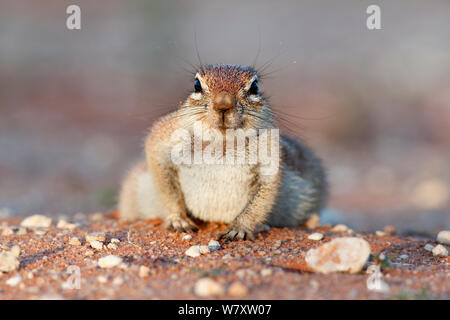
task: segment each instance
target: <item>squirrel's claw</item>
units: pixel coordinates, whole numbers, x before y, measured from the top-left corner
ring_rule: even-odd
[[[225,242],[239,240],[254,240],[254,236],[253,232],[250,231],[237,228],[230,227],[224,231],[219,234],[218,240],[220,240],[224,239]]]
[[[198,226],[192,221],[190,219],[177,216],[173,216],[168,219],[167,223],[167,227],[169,230],[181,232],[194,232],[198,230]]]

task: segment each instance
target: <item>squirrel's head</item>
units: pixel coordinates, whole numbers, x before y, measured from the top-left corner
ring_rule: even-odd
[[[184,107],[190,108],[212,127],[223,130],[241,128],[245,129],[250,128],[258,129],[261,128],[268,128],[273,126],[273,117],[270,109],[260,90],[258,74],[253,68],[236,65],[218,64],[204,66],[199,70],[195,76],[193,86],[193,91],[186,100]]]

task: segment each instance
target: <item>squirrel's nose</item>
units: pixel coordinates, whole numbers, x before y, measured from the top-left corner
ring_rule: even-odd
[[[213,103],[213,108],[217,111],[225,112],[235,106],[235,97],[228,93],[220,93],[215,96]]]

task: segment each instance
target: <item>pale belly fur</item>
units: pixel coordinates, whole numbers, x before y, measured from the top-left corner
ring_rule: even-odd
[[[247,165],[221,165],[201,164],[203,165],[179,166],[179,179],[186,205],[191,214],[195,217],[205,221],[230,223],[245,207],[249,199],[249,187],[252,181],[251,166]]]

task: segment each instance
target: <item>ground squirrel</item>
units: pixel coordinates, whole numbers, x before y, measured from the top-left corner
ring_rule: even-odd
[[[326,177],[320,161],[306,146],[293,137],[277,134],[273,112],[260,90],[258,74],[253,68],[235,65],[216,64],[201,67],[195,76],[193,91],[178,110],[159,119],[152,127],[146,139],[145,148],[146,160],[135,165],[125,178],[119,198],[119,216],[125,220],[162,218],[167,228],[182,232],[197,230],[194,219],[227,223],[230,227],[219,235],[219,239],[233,240],[242,239],[253,239],[256,228],[264,224],[276,227],[290,227],[302,224],[313,214],[319,214],[325,203],[327,195]],[[277,170],[262,171],[267,168],[267,160],[263,165],[258,152],[266,145],[269,154],[276,157]],[[230,140],[226,140],[228,132],[244,132],[243,152],[238,150],[239,142],[235,144],[238,134]],[[175,148],[179,152],[182,139],[186,158],[192,162],[174,161]],[[194,155],[196,146],[207,152],[208,146],[214,161]],[[238,156],[250,158],[252,153],[258,156],[251,161],[236,161]],[[264,143],[250,143],[261,139],[264,129],[267,133]],[[195,135],[195,125],[203,131],[199,139]],[[225,161],[226,154],[231,154],[232,163]]]

